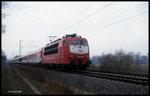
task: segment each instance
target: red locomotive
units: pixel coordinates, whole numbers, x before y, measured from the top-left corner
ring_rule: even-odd
[[[47,45],[41,49],[37,51],[32,53],[25,56],[23,56],[14,60],[14,62],[20,63],[33,64],[49,65],[63,67],[70,69],[79,69],[83,70],[87,68],[91,62],[89,58],[89,48],[87,40],[85,38],[81,38],[81,36],[77,36],[76,34],[71,34],[73,35],[69,35],[63,36],[63,38],[62,39],[58,39]]]

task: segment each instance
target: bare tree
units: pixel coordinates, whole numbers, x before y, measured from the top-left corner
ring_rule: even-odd
[[[122,50],[116,50],[114,55],[109,53],[110,54],[105,54],[107,55],[103,54],[101,56],[101,65],[102,63],[101,67],[104,69],[108,70],[123,71],[129,71],[131,69],[131,65],[134,63],[134,59],[132,55],[130,54],[132,53],[128,53],[128,54],[126,53]]]
[[[4,9],[8,7],[8,3],[4,1],[1,2],[1,7],[2,11],[1,15],[2,21],[7,15],[4,11]],[[2,62],[6,62],[7,58],[5,53],[2,49],[1,52],[2,52],[1,55]],[[3,24],[3,21],[1,27],[1,32],[4,33],[6,32],[6,26],[7,25]]]
[[[139,51],[136,55],[135,53],[135,58],[134,63],[137,65],[139,65],[141,60],[141,53]]]
[[[1,13],[2,21],[5,17],[6,19],[7,14],[4,12],[4,8],[5,10],[8,6],[8,3],[4,1],[1,2],[2,11],[2,15]],[[6,25],[2,23],[1,28],[1,32],[4,33],[6,32]]]

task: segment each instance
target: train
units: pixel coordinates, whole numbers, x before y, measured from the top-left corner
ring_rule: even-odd
[[[84,70],[92,63],[90,59],[89,48],[88,42],[86,38],[82,38],[82,37],[75,34],[67,34],[61,38],[58,39],[52,42],[41,48],[41,49],[31,53],[14,59],[13,61],[14,63],[25,64],[43,65],[59,67],[60,68],[65,68],[71,70]]]

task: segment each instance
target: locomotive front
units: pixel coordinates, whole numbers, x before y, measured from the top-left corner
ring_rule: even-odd
[[[85,38],[81,38],[81,36],[76,36],[76,35],[75,33],[72,37],[71,35],[71,38],[67,38],[69,42],[70,59],[70,63],[73,68],[80,69],[85,69],[90,65],[88,64],[92,64],[91,63],[89,55],[89,48],[87,40]]]

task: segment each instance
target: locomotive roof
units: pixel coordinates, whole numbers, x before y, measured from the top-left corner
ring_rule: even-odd
[[[60,40],[63,40],[65,38],[81,38],[81,36],[77,36],[76,34],[65,34],[67,35],[63,36],[63,38],[60,38],[48,44],[46,44],[46,46],[50,45]]]
[[[75,38],[73,37],[66,37],[68,38],[64,37],[66,38],[61,38],[54,41],[48,44],[46,44],[46,47],[50,45],[52,45],[56,43],[61,40]],[[84,38],[79,38],[82,39],[86,39]]]

